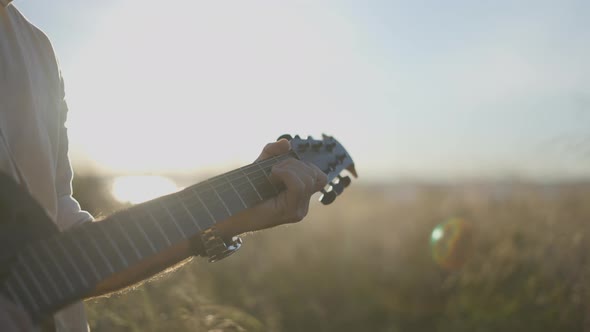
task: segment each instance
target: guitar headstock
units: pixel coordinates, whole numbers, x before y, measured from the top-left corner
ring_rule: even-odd
[[[313,139],[310,135],[306,139],[300,138],[297,134],[294,138],[289,135],[283,135],[278,138],[285,138],[290,141],[292,152],[296,155],[298,159],[314,164],[327,175],[329,184],[326,189],[322,190],[323,195],[319,200],[324,204],[330,204],[336,199],[351,182],[350,176],[341,176],[342,171],[346,170],[356,178],[357,175],[352,158],[340,143],[332,137],[323,134],[321,140]]]

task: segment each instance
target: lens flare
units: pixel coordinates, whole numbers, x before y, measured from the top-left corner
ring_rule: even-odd
[[[473,236],[474,230],[472,225],[464,220],[459,218],[451,218],[435,226],[430,237],[430,246],[433,259],[437,265],[446,270],[453,270],[461,268],[466,262],[470,254],[473,241]]]

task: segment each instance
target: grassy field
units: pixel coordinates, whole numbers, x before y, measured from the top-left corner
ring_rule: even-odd
[[[313,205],[308,218],[302,223],[246,236],[243,249],[232,257],[214,264],[198,258],[173,273],[162,276],[124,293],[86,301],[93,331],[460,331],[579,331],[590,330],[590,274],[588,256],[590,245],[590,184],[537,185],[522,183],[485,183],[465,185],[354,185],[330,206]],[[460,269],[444,270],[433,262],[429,245],[431,231],[439,223],[453,216],[461,217],[474,227],[470,257]],[[77,195],[84,207],[95,213],[107,213],[118,207],[110,198],[102,180],[80,177],[75,184]]]

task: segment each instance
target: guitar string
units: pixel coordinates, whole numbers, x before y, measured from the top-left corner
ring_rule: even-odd
[[[268,166],[273,166],[275,162],[281,159],[286,159],[293,155],[292,151],[285,154],[272,157],[259,162],[254,163],[211,178],[186,188],[191,190],[191,196],[211,190],[221,194],[231,190],[236,192],[242,200],[242,195],[235,186],[231,185],[234,182],[238,180],[247,179],[245,183],[249,182],[256,191],[258,190],[254,184],[254,181],[269,177],[266,173]],[[210,183],[221,178],[225,178],[226,182],[220,184]],[[209,182],[209,188],[202,189],[200,185],[206,183]],[[230,180],[229,175],[234,175],[237,173],[242,173],[235,178]],[[230,185],[226,190],[218,190],[220,187]],[[258,175],[255,177],[248,176],[254,174]],[[81,272],[77,271],[80,276],[82,276]],[[138,204],[137,208],[143,204]],[[48,240],[43,242],[48,243]],[[257,192],[260,197],[261,195]]]
[[[282,158],[285,160],[293,154],[287,153],[285,154],[276,156],[238,168],[234,170],[218,175],[191,186],[187,187],[187,189],[194,189],[191,187],[196,187],[203,183],[212,182],[224,178],[228,182],[215,186],[209,185],[214,188],[217,188],[229,182],[246,178],[248,178],[248,175],[255,174],[258,172],[263,171],[268,166],[274,166],[275,162],[276,161]],[[232,180],[229,179],[229,176],[238,173],[242,173]],[[246,172],[253,169],[256,169],[252,172]]]
[[[262,195],[258,191],[258,189],[253,182],[263,178],[268,178],[265,167],[269,166],[271,162],[290,155],[288,154],[283,155],[277,156],[252,165],[244,166],[243,170],[258,168],[254,171],[249,173],[244,172],[234,179],[230,180],[227,174],[240,172],[240,169],[219,175],[215,177],[190,186],[182,190],[183,191],[188,190],[187,198],[193,199],[202,194],[207,194],[213,191],[219,194],[224,194],[232,191],[237,194],[241,200],[243,196],[236,187],[242,186],[248,183],[253,187],[258,196],[262,199]],[[220,180],[221,178],[225,178],[225,182],[219,184],[211,183],[214,180]],[[242,180],[246,178],[246,181],[236,186],[232,185],[238,180]],[[269,182],[276,190],[275,194],[278,194],[278,190],[274,184],[269,181]],[[201,187],[208,182],[209,182],[209,187],[201,188]],[[145,203],[150,203],[160,198],[158,198]],[[179,191],[171,195],[179,194],[182,191]],[[220,198],[224,206],[226,202]],[[254,174],[258,175],[254,177],[249,176]],[[183,199],[182,204],[186,203]],[[196,206],[192,204],[188,206]],[[143,204],[139,204],[138,207]]]
[[[194,185],[187,187],[189,188],[200,185],[201,183],[210,182],[217,180],[224,177],[228,178],[228,176],[239,172],[243,173],[234,180],[240,179],[245,177],[249,174],[255,174],[257,170],[255,172],[247,173],[247,175],[245,171],[250,170],[254,168],[262,168],[267,166],[278,159],[283,158],[291,157],[295,159],[300,160],[298,155],[291,149],[289,152],[256,162],[216,176],[210,178]],[[328,153],[331,155],[336,154],[333,152]]]
[[[215,189],[219,188],[232,182],[232,181],[241,180],[245,178],[249,180],[262,178],[258,177],[250,178],[249,175],[258,173],[262,171],[264,177],[268,176],[265,172],[264,168],[268,166],[272,166],[273,162],[281,158],[289,159],[287,157],[292,157],[298,160],[292,151],[290,152],[263,160],[259,162],[256,162],[246,166],[241,167],[237,169],[218,175],[198,183],[185,188],[193,191],[201,189],[200,186],[205,183],[210,182],[224,178],[226,179],[226,182],[216,185],[210,184],[210,188]],[[230,180],[228,176],[239,172],[242,173],[235,178]],[[257,168],[253,172],[247,173],[244,171],[255,169],[253,168]],[[204,189],[202,193],[210,189]]]
[[[195,211],[190,209],[198,206],[192,201],[204,194],[213,192],[217,193],[222,204],[227,207],[226,202],[219,196],[231,191],[235,192],[240,200],[243,200],[244,196],[243,190],[237,190],[248,182],[260,198],[256,200],[256,204],[264,200],[255,183],[264,178],[269,178],[266,173],[268,166],[272,166],[278,160],[289,157],[293,153],[286,153],[286,154],[275,156],[256,163],[251,164],[220,175],[188,187],[178,192],[169,195],[168,197],[174,196],[181,206],[174,207],[170,205],[163,207],[173,213],[185,210],[192,215]],[[162,201],[163,196],[137,205],[123,211],[133,214],[137,217],[142,217],[141,209],[145,209],[147,214],[152,214],[153,211],[161,210],[161,205],[167,203]],[[189,201],[178,196],[179,193],[188,189],[188,195],[185,194]],[[218,180],[225,177],[225,182],[220,184],[210,183],[214,180]],[[229,175],[234,174],[239,172],[243,173],[234,179],[230,180]],[[246,179],[246,181],[238,185],[234,186],[235,181]],[[153,207],[149,205],[159,200],[159,207]],[[210,182],[209,187],[201,188],[206,182]],[[275,194],[278,194],[278,189],[269,181],[275,190]],[[227,211],[229,216],[234,214],[228,207]],[[214,224],[218,222],[217,218],[212,218]],[[248,208],[252,207],[245,204],[244,208]],[[253,169],[257,169],[252,172],[245,172]],[[254,174],[258,175],[254,177],[249,177]],[[199,204],[206,208],[205,204]],[[265,197],[268,195],[263,193]]]
[[[166,205],[165,208],[174,213],[184,210],[191,215],[195,213],[194,208],[201,205],[200,210],[204,208],[205,204],[198,205],[194,202],[195,198],[202,196],[206,199],[209,195],[202,195],[208,193],[215,192],[219,195],[223,195],[233,190],[241,201],[245,198],[244,191],[241,187],[249,183],[260,198],[255,200],[255,205],[265,199],[261,195],[267,196],[267,194],[258,192],[260,188],[259,179],[268,178],[267,172],[269,166],[273,165],[278,160],[288,158],[292,153],[286,153],[286,154],[275,156],[256,163],[251,164],[223,174],[188,187],[178,192],[168,195],[168,197],[176,197],[175,201],[179,202],[180,206],[175,206],[169,205],[162,201],[161,197],[133,206],[126,210],[120,211],[132,214],[136,217],[143,218],[147,214],[151,214],[155,211],[161,210],[162,204]],[[188,194],[185,193],[187,199],[180,198],[177,194],[188,189]],[[211,183],[213,179],[218,180],[225,178],[225,182],[219,184]],[[238,173],[242,173],[231,181],[229,175]],[[149,206],[159,200],[159,207]],[[225,206],[228,202],[219,197],[221,203]],[[228,209],[228,216],[236,214]],[[246,179],[243,183],[236,184],[236,181]],[[115,220],[117,214],[107,219]],[[208,181],[210,187],[203,187]],[[218,222],[217,218],[213,218],[214,223]],[[244,208],[248,208],[252,206],[245,205]],[[256,169],[250,173],[246,171]],[[278,195],[278,188],[274,193]],[[144,208],[145,212],[141,213]],[[253,177],[250,175],[257,175]]]
[[[188,191],[187,198],[192,200],[198,195],[214,190],[219,194],[223,194],[234,189],[229,184],[238,180],[247,179],[244,183],[237,185],[238,189],[242,185],[249,183],[256,190],[255,182],[267,176],[264,169],[272,164],[279,159],[288,157],[290,153],[272,157],[260,162],[242,167],[190,186],[180,191],[174,193],[132,206],[128,209],[121,211],[121,213],[131,213],[141,218],[141,210],[146,209],[148,214],[155,210],[160,210],[160,207],[151,207],[150,204],[155,204],[156,201],[160,201],[161,205],[166,203],[161,200],[165,197],[176,197],[175,201],[179,201],[182,205],[175,209],[170,206],[164,207],[172,212],[177,212],[185,207],[190,208],[196,206],[193,204],[186,205],[187,201],[177,196],[183,191]],[[226,177],[226,182],[216,185],[210,184],[208,188],[201,188],[203,184],[222,177]],[[243,173],[231,181],[227,175],[238,172]],[[243,192],[241,193],[236,189],[236,193],[243,199]],[[107,218],[113,220],[116,218],[117,212],[114,215]],[[247,173],[246,170],[251,170],[256,168],[255,171]],[[224,186],[229,186],[224,190],[218,190]],[[254,174],[259,175],[254,177],[249,176]],[[186,211],[191,214],[194,211]]]
[[[240,199],[244,199],[244,194],[243,190],[237,190],[242,186],[249,183],[261,199],[256,201],[264,201],[263,196],[259,193],[255,183],[260,179],[269,177],[266,173],[268,166],[274,165],[276,161],[290,157],[293,154],[290,152],[285,154],[272,157],[231,171],[214,177],[188,187],[181,191],[189,189],[187,198],[192,199],[199,195],[213,190],[219,194],[224,194],[227,192],[234,191]],[[146,209],[148,214],[154,211],[153,206],[150,210],[149,204],[161,199],[162,197],[136,205],[124,211],[134,214],[135,216],[142,217],[139,213],[143,207]],[[185,208],[181,206],[174,208],[167,206],[170,212],[177,212]],[[185,201],[178,197],[180,191],[169,195],[174,196],[180,201],[181,205],[185,204]],[[212,181],[221,179],[225,178],[226,182],[219,184],[211,183]],[[245,182],[235,186],[229,185],[236,182],[234,181],[246,179]],[[229,176],[238,173],[242,173],[235,178],[230,180]],[[200,188],[209,181],[209,188]],[[197,205],[192,204],[185,207],[187,208],[193,208]],[[226,204],[221,197],[220,197],[222,204]],[[258,176],[252,177],[249,176],[255,174]],[[193,211],[186,211],[192,214]],[[225,185],[224,189],[220,190]],[[249,208],[249,205],[244,208]],[[218,222],[216,219],[214,223]]]
[[[220,194],[230,190],[218,190],[219,188],[229,185],[230,189],[233,189],[230,184],[240,180],[246,179],[246,182],[240,184],[237,186],[250,182],[256,191],[253,181],[269,176],[265,172],[267,166],[274,166],[273,162],[283,158],[289,157],[290,153],[277,156],[230,171],[189,186],[171,194],[153,199],[133,206],[132,208],[150,204],[167,196],[177,196],[182,192],[187,190],[189,198],[195,198],[196,195],[205,193],[210,190],[213,190]],[[220,180],[225,177],[225,182],[218,184],[210,182],[217,180]],[[229,175],[240,172],[241,174],[230,180]],[[209,188],[201,188],[201,187],[209,182]],[[260,173],[264,173],[262,175],[254,177],[249,176],[254,174],[259,175]],[[248,173],[245,171],[255,169],[254,171]]]
[[[188,201],[177,197],[175,202],[180,202],[180,206],[176,207],[170,206],[165,207],[171,212],[177,212],[185,209],[185,208],[192,208],[199,205],[193,202],[197,195],[209,193],[215,190],[218,194],[222,195],[228,192],[235,192],[240,200],[244,200],[244,192],[238,188],[249,183],[249,182],[253,183],[248,187],[256,188],[255,182],[268,176],[263,174],[255,177],[249,177],[249,180],[236,186],[232,185],[228,182],[217,186],[203,189],[197,192],[197,188],[193,189],[191,187],[191,192],[187,195]],[[139,204],[130,208],[134,210],[137,208],[138,212],[134,211],[131,213],[137,213],[143,208],[148,210],[147,213],[150,213],[154,210],[160,210],[161,203],[158,207],[150,207],[145,203],[152,203],[155,201],[160,199],[161,197],[148,202]],[[255,203],[261,202],[261,200],[257,198]],[[218,189],[226,185],[227,185],[227,188]],[[251,208],[247,204],[244,208]],[[194,211],[188,210],[189,214]],[[173,196],[179,192],[171,194]],[[254,190],[258,191],[260,188]],[[141,215],[137,214],[135,215],[139,216]],[[228,202],[222,201],[226,203]]]
[[[264,177],[269,177],[266,173],[268,166],[273,166],[277,160],[284,158],[285,160],[292,156],[291,152],[285,154],[276,156],[245,166],[239,168],[213,177],[196,184],[192,185],[170,195],[180,194],[183,191],[188,191],[188,198],[195,198],[198,194],[208,193],[211,189],[220,194],[235,190],[230,184],[234,184],[236,181],[246,179],[246,182],[239,184],[241,185],[250,182],[256,191],[257,189],[252,180],[258,180]],[[152,202],[161,198],[160,197],[150,201],[136,205],[137,206]],[[221,183],[216,183],[213,181],[218,181],[225,178],[225,182]],[[230,175],[236,175],[236,173],[241,173],[231,180]],[[262,172],[262,175],[254,177],[250,177],[250,175],[258,175]],[[209,187],[202,188],[202,187],[209,182]],[[219,190],[217,190],[223,187],[230,187]],[[250,170],[255,170],[251,172],[246,172]],[[272,182],[268,181],[273,185]]]
[[[230,175],[237,173],[241,173],[238,179],[248,174],[253,174],[256,172],[248,173],[245,172],[254,168],[262,168],[267,166],[282,158],[288,159],[288,157],[293,157],[295,160],[297,156],[292,152],[294,151],[290,151],[284,154],[275,156],[259,161],[253,163],[245,166],[240,167],[222,174],[216,175],[202,182],[210,182],[224,177],[226,178]],[[199,185],[196,184],[192,186]]]

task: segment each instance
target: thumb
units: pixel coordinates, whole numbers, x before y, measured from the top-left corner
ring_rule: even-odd
[[[260,161],[274,156],[283,154],[289,152],[290,148],[291,148],[289,140],[283,138],[278,141],[272,143],[268,143],[263,149],[263,150],[259,156],[255,161]]]

